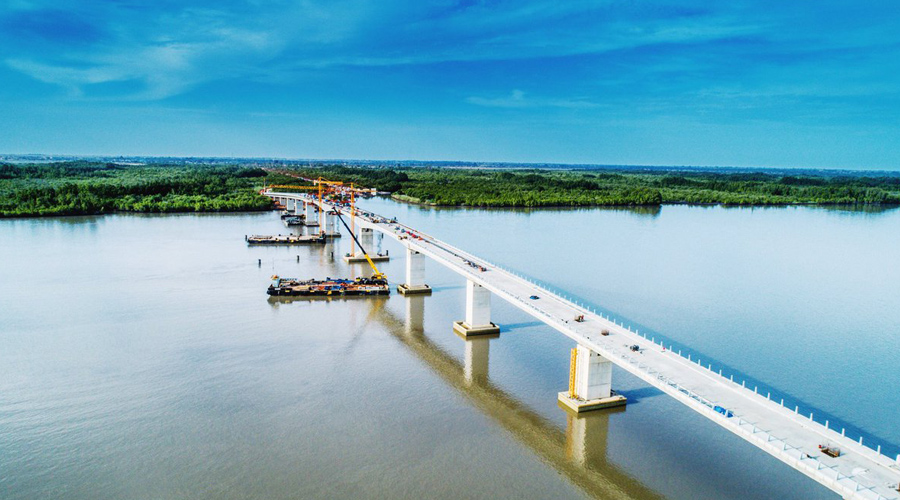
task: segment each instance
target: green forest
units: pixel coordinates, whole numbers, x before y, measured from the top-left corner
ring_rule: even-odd
[[[840,174],[790,174],[766,172],[729,172],[614,169],[590,170],[348,167],[347,166],[279,167],[306,177],[322,177],[390,193],[395,199],[415,203],[445,206],[506,207],[620,206],[656,206],[664,204],[779,205],[803,204],[822,205],[900,205],[900,176],[867,176]],[[245,165],[162,164],[136,165],[77,161],[45,164],[0,164],[0,217],[93,214],[117,212],[224,212],[271,209],[272,202],[257,192],[265,184],[298,184],[296,178]]]
[[[126,165],[78,161],[57,163],[18,165],[0,164],[0,217],[101,214],[117,211],[138,212],[217,212],[263,210],[271,208],[271,200],[257,193],[267,174],[263,169],[238,166],[168,165]]]
[[[570,170],[524,170],[425,168],[406,168],[402,169],[326,166],[318,168],[304,168],[295,170],[302,175],[310,177],[321,176],[389,192],[397,199],[410,202],[445,206],[506,207],[601,206],[644,206],[666,204],[781,205],[805,204],[824,205],[900,205],[900,176],[867,177],[843,174],[789,175],[762,172],[740,173],[721,172],[611,169],[582,171]]]

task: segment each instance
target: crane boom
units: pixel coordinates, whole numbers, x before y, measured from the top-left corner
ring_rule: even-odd
[[[374,272],[373,279],[387,279],[378,269],[356,236],[346,223],[341,215],[340,211],[336,210],[336,214],[341,222],[351,235],[353,239],[360,248]]]

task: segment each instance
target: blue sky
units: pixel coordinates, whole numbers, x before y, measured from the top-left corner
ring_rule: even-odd
[[[479,1],[233,0],[3,0],[0,19],[0,153],[244,156],[686,165],[778,166],[900,169],[900,6],[895,2],[801,2]]]

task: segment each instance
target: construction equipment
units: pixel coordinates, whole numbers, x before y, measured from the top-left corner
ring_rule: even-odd
[[[317,190],[320,188],[317,186],[312,186],[290,185],[271,185],[266,187],[269,189],[277,188],[284,189],[290,189],[311,190]]]
[[[576,392],[577,356],[577,348],[572,348],[570,356],[570,363],[569,386],[569,397],[574,399],[578,397]]]
[[[268,295],[275,296],[349,296],[360,295],[365,296],[390,295],[386,276],[379,271],[373,260],[362,245],[354,232],[343,218],[338,203],[333,212],[350,233],[354,243],[358,245],[373,271],[373,275],[369,277],[359,277],[354,280],[326,278],[325,280],[300,280],[293,278],[281,278],[273,275],[273,280],[267,291]],[[318,198],[310,202],[316,204],[319,212],[319,221],[323,221],[322,214],[325,209],[324,195],[330,192],[338,194],[346,190],[342,182],[330,181],[319,178],[312,181],[315,186],[301,186],[281,185],[271,186],[279,188],[316,190],[312,195]],[[353,195],[354,191],[351,184],[350,192],[351,196],[351,211],[355,216],[355,207]],[[316,241],[325,241],[324,227],[316,238]],[[308,236],[296,238],[314,238]],[[261,243],[272,243],[266,241]]]
[[[319,178],[312,181],[315,184],[322,184],[332,186],[343,186],[344,183],[340,181],[330,181],[325,179],[321,177],[319,177]]]
[[[315,191],[311,194],[319,201],[316,203],[318,215],[318,221],[322,221],[323,208],[322,207],[324,196],[329,190],[333,190],[337,186],[342,186],[343,182],[331,181],[320,178],[311,181],[315,184],[313,186],[295,185],[276,185],[268,186],[267,190],[277,188],[281,189],[302,190],[306,190]],[[320,226],[320,234],[324,235],[325,231],[324,227]]]
[[[323,213],[323,206],[324,194],[329,190],[333,190],[337,186],[343,186],[343,182],[337,181],[329,181],[320,177],[312,181],[318,190],[318,220],[321,221]],[[320,233],[324,235],[326,230],[322,226]]]
[[[355,193],[354,186],[351,182],[350,187],[350,228],[351,234],[355,234],[355,220],[356,216],[355,199]],[[355,245],[351,242],[351,247],[350,256],[355,258]]]
[[[385,275],[381,273],[354,233],[343,218],[339,210],[336,210],[337,217],[348,231],[355,242],[360,248],[373,271],[372,280],[380,280],[387,281]]]
[[[325,237],[321,235],[280,235],[255,235],[245,236],[245,241],[250,245],[284,245],[307,244],[322,244],[326,243]]]
[[[372,278],[358,278],[354,280],[327,278],[323,280],[316,280],[312,279],[302,281],[295,278],[284,278],[274,275],[267,291],[267,295],[280,297],[286,296],[327,297],[350,296],[381,296],[391,294],[385,281]]]

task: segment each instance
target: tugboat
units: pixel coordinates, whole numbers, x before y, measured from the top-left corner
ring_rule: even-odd
[[[288,227],[293,226],[298,226],[304,224],[304,218],[296,216],[291,216],[282,219],[283,223]]]

